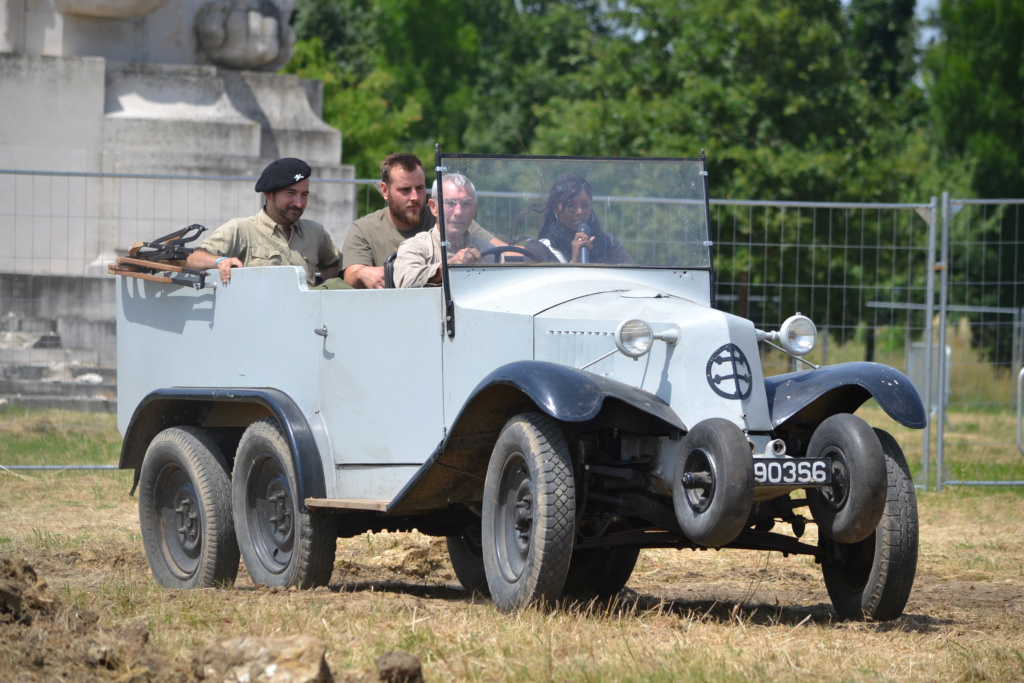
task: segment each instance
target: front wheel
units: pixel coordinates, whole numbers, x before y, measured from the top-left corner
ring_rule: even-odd
[[[483,558],[490,595],[499,609],[508,610],[523,608],[534,603],[557,598],[563,589],[572,553],[575,534],[575,487],[572,464],[565,438],[557,423],[548,417],[537,413],[515,415],[504,425],[491,455],[484,486],[482,522]]]
[[[239,566],[239,551],[234,530],[230,500],[230,483],[227,464],[218,446],[206,432],[194,427],[183,426],[162,430],[151,442],[144,457],[139,480],[139,510],[142,541],[154,578],[163,588],[190,589],[233,585]]]
[[[293,587],[310,588],[327,585],[331,577],[336,547],[336,537],[328,516],[300,511],[296,473],[289,446],[276,421],[268,418],[255,422],[246,429],[238,445],[232,480],[232,504],[241,554],[253,583],[276,587]]]
[[[919,540],[919,527],[914,486],[902,449],[888,432],[875,429],[883,451],[887,469],[887,494],[882,518],[869,538],[850,544],[837,543],[819,535],[819,545],[825,552],[822,562],[823,576],[829,596],[841,620],[864,620],[885,621],[895,619],[901,615],[910,595],[916,572]]]

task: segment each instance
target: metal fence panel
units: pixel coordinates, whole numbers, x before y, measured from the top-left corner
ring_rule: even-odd
[[[820,364],[872,359],[901,369],[915,380],[923,396],[949,396],[947,401],[932,400],[938,486],[967,481],[957,451],[944,450],[947,428],[952,443],[973,430],[985,437],[1001,433],[972,416],[1012,416],[1016,406],[1015,381],[1024,357],[1024,285],[1020,277],[1022,200],[962,200],[945,198],[942,204],[877,204],[711,200],[717,307],[748,318],[763,329],[775,328],[793,312],[808,314],[819,325],[820,343],[808,360]],[[0,171],[0,396],[0,400],[30,411],[62,405],[76,410],[112,410],[116,396],[116,360],[113,355],[114,279],[106,274],[107,263],[137,241],[148,240],[197,222],[213,228],[232,217],[256,213],[261,203],[250,178],[82,174]],[[323,223],[340,244],[352,219],[382,206],[376,180],[315,181],[308,216]],[[766,374],[798,370],[793,361],[768,348],[763,357]],[[917,483],[929,483],[932,440],[926,431],[920,447],[922,470]],[[930,339],[932,348],[948,348],[948,364],[923,351]],[[71,412],[60,419],[90,423],[87,413]],[[1006,452],[1016,454],[1011,436],[1006,439]],[[320,204],[318,196],[345,195]]]
[[[940,406],[940,417],[936,422],[937,442],[937,491],[945,485],[1023,485],[1024,462],[1011,446],[1010,429],[1020,429],[1013,412],[1016,379],[1021,369],[1024,311],[1024,281],[1021,276],[1024,235],[1024,199],[953,199],[944,194],[942,207],[941,278],[937,343],[952,350],[949,371],[950,396],[948,403]],[[981,450],[986,454],[980,466],[977,452]]]

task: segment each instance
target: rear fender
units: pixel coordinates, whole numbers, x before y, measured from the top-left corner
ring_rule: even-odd
[[[481,381],[468,398],[446,437],[409,483],[389,505],[388,513],[426,510],[479,500],[490,455],[502,427],[510,417],[525,412],[540,411],[565,424],[576,424],[584,431],[589,423],[655,436],[680,434],[686,431],[684,423],[662,399],[641,389],[582,370],[544,361],[518,361],[498,368]]]
[[[866,362],[850,362],[766,378],[765,385],[772,423],[775,428],[785,425],[812,429],[824,419],[836,413],[853,413],[869,399],[874,398],[885,412],[898,423],[910,428],[924,428],[927,423],[927,414],[919,393],[909,378],[899,371],[883,364]]]
[[[311,430],[301,411],[288,395],[276,389],[262,388],[166,388],[151,392],[139,404],[134,412],[123,439],[119,469],[135,469],[135,479],[131,494],[137,485],[143,459],[150,442],[161,431],[170,427],[186,425],[201,427],[245,427],[262,417],[271,416],[276,418],[289,445],[296,470],[299,501],[326,497],[326,485],[318,447]],[[224,453],[230,460],[234,453]]]

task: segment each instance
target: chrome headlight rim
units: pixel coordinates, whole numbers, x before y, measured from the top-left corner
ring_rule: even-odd
[[[634,359],[639,359],[651,351],[655,337],[652,327],[646,321],[636,318],[632,318],[621,321],[616,329],[614,337],[616,347],[621,354]]]
[[[812,319],[799,313],[786,319],[781,326],[778,333],[778,342],[787,353],[796,356],[801,357],[811,352],[816,347],[817,331]]]

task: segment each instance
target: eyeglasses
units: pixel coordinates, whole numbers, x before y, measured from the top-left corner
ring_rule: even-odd
[[[464,209],[470,208],[476,204],[476,199],[465,199],[461,200],[453,199],[444,199],[443,204],[445,208],[450,210],[460,206]]]

